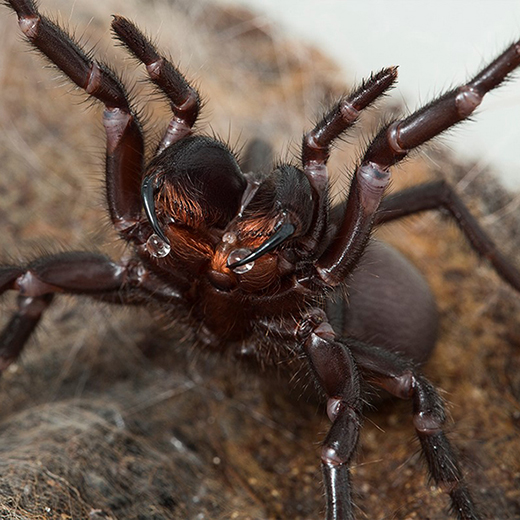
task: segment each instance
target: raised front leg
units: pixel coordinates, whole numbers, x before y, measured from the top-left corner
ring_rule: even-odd
[[[143,166],[144,143],[140,124],[136,115],[129,102],[129,97],[117,75],[105,65],[91,58],[68,34],[47,18],[40,14],[32,0],[8,0],[8,4],[17,13],[21,30],[35,48],[41,52],[60,69],[77,85],[88,94],[104,103],[105,109],[103,118],[107,139],[106,164],[106,188],[108,204],[111,218],[116,228],[123,237],[134,237],[141,218],[141,206],[140,189]]]
[[[157,150],[157,156],[166,148],[172,144],[189,135],[201,108],[200,96],[194,88],[190,86],[183,76],[169,60],[159,54],[152,42],[130,21],[120,16],[115,16],[111,26],[120,40],[134,55],[140,61],[145,64],[149,77],[169,99],[171,108],[174,115],[162,140]]]
[[[321,119],[311,131],[304,135],[302,145],[302,163],[305,174],[309,180],[315,192],[317,211],[308,246],[312,250],[319,248],[328,225],[328,213],[330,201],[328,197],[329,183],[327,164],[333,142],[354,125],[362,111],[391,88],[397,78],[397,68],[393,67],[382,70],[363,82],[361,86],[343,98]]]
[[[319,275],[330,286],[340,285],[357,264],[372,230],[375,216],[385,191],[390,181],[389,168],[405,158],[412,149],[424,143],[448,128],[469,117],[481,102],[484,95],[497,86],[520,64],[520,41],[511,46],[501,55],[466,84],[448,92],[403,120],[394,122],[382,129],[369,146],[353,178],[342,220],[335,237],[328,248],[316,263]]]

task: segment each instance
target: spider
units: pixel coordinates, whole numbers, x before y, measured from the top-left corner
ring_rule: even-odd
[[[486,93],[500,84],[520,63],[520,42],[512,45],[468,83],[445,94],[404,119],[385,125],[371,142],[356,169],[345,202],[331,207],[327,163],[333,145],[356,121],[361,111],[390,89],[398,77],[395,66],[374,74],[341,100],[303,137],[300,166],[287,163],[269,165],[269,152],[261,141],[252,142],[239,162],[224,142],[192,131],[202,106],[199,94],[131,21],[116,15],[111,26],[118,40],[145,66],[151,79],[169,101],[173,115],[151,161],[145,165],[143,130],[129,97],[117,74],[82,50],[67,33],[40,13],[32,0],[8,0],[7,4],[17,13],[21,29],[30,42],[86,93],[104,104],[103,122],[106,133],[106,194],[110,218],[120,237],[131,245],[132,254],[117,262],[94,252],[72,252],[43,256],[24,266],[9,265],[0,267],[0,291],[18,291],[18,309],[0,335],[0,367],[2,371],[17,359],[56,293],[84,294],[107,303],[158,306],[170,316],[180,316],[192,328],[203,347],[272,366],[291,356],[307,364],[326,401],[331,427],[322,445],[321,460],[325,490],[327,519],[354,519],[349,467],[358,442],[363,412],[363,386],[366,382],[413,403],[413,423],[433,480],[449,494],[454,514],[461,520],[481,518],[469,492],[454,451],[443,430],[445,407],[436,389],[416,368],[434,348],[437,328],[436,304],[424,279],[395,250],[370,238],[374,227],[427,209],[445,209],[452,215],[478,254],[486,258],[509,285],[520,291],[520,273],[500,253],[447,183],[439,181],[417,186],[383,198],[391,177],[390,168],[405,158],[410,151],[471,115]],[[366,342],[367,337],[384,338],[379,345]],[[366,276],[362,266],[371,264],[371,276]]]

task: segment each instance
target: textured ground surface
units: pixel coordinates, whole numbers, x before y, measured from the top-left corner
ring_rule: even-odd
[[[197,357],[173,326],[164,333],[145,311],[111,309],[64,296],[49,310],[36,339],[31,341],[21,361],[6,372],[0,382],[0,517],[8,519],[168,519],[201,518],[271,519],[320,518],[322,502],[318,452],[329,423],[312,403],[296,402],[259,377],[245,377],[225,362]],[[440,345],[424,372],[443,390],[452,418],[449,428],[462,457],[466,475],[489,520],[520,519],[520,298],[474,257],[456,229],[438,214],[429,214],[387,227],[381,235],[408,254],[427,276],[438,299],[441,316]],[[61,16],[108,61],[117,61],[127,77],[134,77],[136,68],[109,45],[109,13],[128,14],[160,41],[200,85],[208,101],[205,113],[212,130],[236,144],[258,134],[267,135],[285,157],[288,142],[297,143],[326,98],[338,96],[345,87],[331,64],[312,50],[281,42],[277,32],[257,25],[246,13],[220,11],[199,2],[111,1],[101,8],[85,0],[76,2],[72,15],[68,1],[43,1],[48,10],[61,9]],[[103,144],[99,107],[88,110],[55,71],[43,69],[39,58],[22,50],[14,17],[4,8],[0,13],[0,165],[0,249],[8,261],[19,262],[44,250],[99,248],[117,257],[122,253],[103,215],[101,183]],[[353,474],[359,519],[446,519],[446,498],[441,491],[426,484],[425,471],[414,440],[408,403],[390,403],[381,410],[368,413]],[[396,187],[442,176],[458,183],[463,197],[520,266],[519,204],[472,165],[455,166],[443,156],[430,151],[428,161],[418,157],[396,172]],[[161,104],[154,104],[154,116],[147,125],[152,136],[162,127],[154,124],[166,112]],[[353,154],[345,148],[334,156],[332,167],[340,170]],[[12,295],[3,297],[2,318],[6,318],[14,302]],[[378,120],[374,111],[363,121],[366,134]],[[149,98],[147,87],[139,82],[134,90]]]

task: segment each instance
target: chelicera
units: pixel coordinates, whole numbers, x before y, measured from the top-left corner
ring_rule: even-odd
[[[333,143],[356,122],[360,112],[391,88],[397,77],[397,68],[383,69],[339,101],[302,140],[301,165],[283,164],[267,167],[265,144],[252,142],[239,162],[223,142],[192,132],[202,106],[197,92],[134,24],[116,15],[111,25],[116,36],[146,68],[149,76],[169,101],[173,116],[151,162],[144,164],[144,138],[139,119],[118,76],[82,50],[62,29],[40,14],[32,0],[8,0],[8,5],[17,13],[20,27],[30,42],[90,96],[105,104],[103,121],[106,132],[106,194],[110,217],[121,238],[131,245],[133,254],[118,262],[93,252],[72,252],[43,256],[24,266],[0,267],[0,289],[18,291],[18,309],[0,335],[0,366],[2,370],[15,361],[56,293],[84,294],[112,304],[159,305],[169,314],[183,317],[205,348],[217,351],[230,350],[240,358],[251,358],[265,364],[292,357],[304,359],[327,400],[327,412],[332,424],[322,446],[321,457],[328,519],[354,518],[348,469],[357,445],[362,420],[363,382],[375,385],[400,398],[412,400],[414,426],[433,480],[449,494],[455,517],[466,520],[480,518],[454,452],[443,430],[445,410],[437,391],[417,369],[434,347],[437,328],[436,306],[425,280],[404,258],[388,246],[369,239],[374,227],[424,210],[442,208],[452,215],[478,254],[486,258],[509,285],[520,291],[520,275],[510,262],[502,256],[447,183],[440,181],[417,186],[383,198],[391,177],[390,169],[413,149],[471,115],[486,93],[500,84],[520,63],[520,42],[513,45],[465,85],[452,90],[406,118],[383,127],[370,144],[354,174],[346,201],[331,208],[327,163]],[[361,267],[371,265],[370,275]],[[347,305],[346,291],[352,292]]]

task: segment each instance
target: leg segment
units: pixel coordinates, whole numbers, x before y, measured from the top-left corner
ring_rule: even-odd
[[[51,303],[54,293],[58,292],[99,294],[112,293],[121,288],[124,280],[124,269],[103,256],[90,253],[66,253],[38,259],[24,269],[16,267],[4,267],[0,269],[0,278],[3,282],[0,286],[1,293],[10,289],[19,291],[17,311],[0,334],[0,371],[4,369],[20,355],[26,342],[38,324],[44,311]]]
[[[323,118],[314,128],[304,136],[302,146],[302,161],[305,172],[317,190],[323,187],[320,185],[329,179],[323,178],[322,171],[329,158],[332,143],[357,121],[361,111],[372,103],[392,86],[397,77],[397,68],[391,67],[373,75],[356,90],[339,101]]]
[[[384,389],[393,395],[403,399],[411,399],[413,408],[413,421],[432,479],[451,496],[452,510],[456,513],[458,520],[476,520],[480,519],[466,485],[455,453],[442,428],[446,416],[442,400],[432,385],[414,369],[412,364],[395,354],[383,349],[350,339],[345,340],[365,380]]]
[[[170,100],[171,109],[174,115],[160,144],[157,151],[157,156],[170,145],[189,135],[199,113],[201,106],[200,98],[198,92],[191,87],[179,71],[164,57],[159,54],[150,40],[133,24],[123,17],[115,16],[112,23],[112,27],[116,35],[138,60],[145,64],[148,73],[151,79]]]
[[[36,327],[44,311],[50,304],[55,293],[83,294],[112,303],[129,304],[127,303],[141,304],[146,302],[151,294],[157,299],[174,305],[182,297],[150,273],[143,266],[134,263],[118,264],[99,254],[83,252],[75,252],[54,255],[37,259],[25,268],[15,267],[0,267],[0,294],[8,290],[18,290],[18,310],[0,334],[0,372],[18,357],[28,339]]]
[[[387,68],[372,76],[356,90],[339,101],[323,118],[315,127],[303,137],[302,150],[302,161],[305,174],[309,180],[317,196],[316,220],[309,238],[309,247],[315,249],[320,243],[327,228],[329,179],[326,166],[333,142],[355,123],[361,111],[372,103],[392,86],[397,77],[397,68]]]
[[[486,93],[500,84],[520,63],[520,42],[516,42],[468,83],[447,93],[403,120],[395,122],[383,128],[371,143],[353,179],[345,208],[343,219],[334,238],[317,263],[318,273],[325,282],[332,286],[340,284],[357,263],[372,229],[376,212],[390,179],[389,168],[406,157],[410,150],[420,145],[471,115]]]
[[[32,44],[60,69],[77,85],[88,94],[104,103],[105,107],[103,120],[107,137],[106,174],[107,200],[111,216],[116,228],[123,236],[128,237],[140,220],[141,208],[140,187],[143,165],[144,144],[140,123],[130,105],[127,93],[116,74],[106,66],[92,59],[74,42],[72,38],[55,24],[39,13],[33,0],[9,0],[8,3],[18,16],[20,28]]]
[[[350,520],[354,518],[351,494],[349,465],[357,445],[361,423],[361,403],[360,384],[354,359],[348,349],[341,343],[335,341],[335,335],[323,312],[316,310],[301,326],[301,335],[304,350],[318,382],[328,398],[327,409],[329,417],[333,423],[323,444],[321,457],[325,486],[327,506],[326,520]]]
[[[0,334],[0,373],[19,357],[27,341],[37,326],[44,311],[51,304],[53,294],[47,294],[41,297],[25,297],[20,295],[18,298],[18,311],[13,315],[11,319]]]
[[[500,85],[511,72],[520,65],[520,42],[516,42],[466,84],[446,93],[402,121],[397,121],[382,129],[370,145],[364,157],[364,161],[372,161],[384,168],[388,168],[403,159],[409,151],[454,125],[469,117],[480,104],[485,94]]]
[[[490,262],[500,276],[515,289],[520,292],[520,273],[499,251],[496,245],[484,231],[449,184],[443,180],[421,185],[404,190],[388,197],[383,200],[375,218],[375,225],[382,224],[406,216],[428,210],[443,208],[449,212],[476,252]]]

